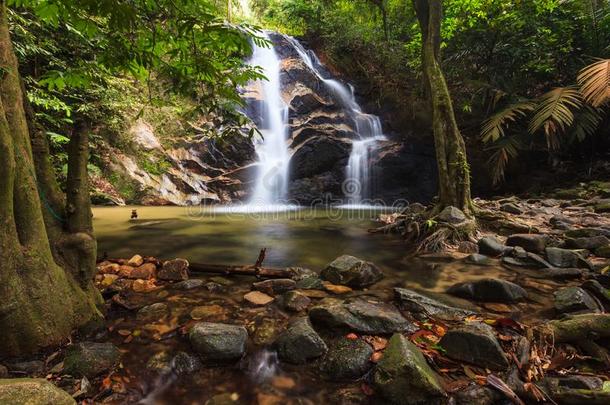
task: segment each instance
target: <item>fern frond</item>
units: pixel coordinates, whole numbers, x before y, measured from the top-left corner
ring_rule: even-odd
[[[580,90],[584,97],[584,99],[595,107],[598,107],[604,104],[610,100],[610,59],[602,59],[582,69],[578,76],[578,83],[582,86]]]
[[[532,135],[543,127],[549,148],[553,149],[558,146],[558,140],[557,135],[561,132],[565,132],[567,128],[571,126],[574,121],[574,114],[572,109],[580,109],[582,106],[582,97],[579,91],[574,87],[565,87],[561,88],[556,88],[546,93],[539,99],[539,103],[530,122],[529,131]]]
[[[505,136],[505,127],[511,122],[515,122],[518,118],[523,117],[530,111],[535,108],[535,104],[531,101],[528,100],[510,105],[504,109],[496,113],[483,123],[481,131],[481,138],[484,143],[495,142]]]

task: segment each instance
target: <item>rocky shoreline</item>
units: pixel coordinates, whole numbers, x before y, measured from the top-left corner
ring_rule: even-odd
[[[22,403],[26,395],[36,403],[134,403],[144,399],[162,403],[173,395],[196,395],[195,403],[214,404],[247,403],[272,404],[324,402],[328,403],[469,404],[523,403],[602,404],[610,403],[610,277],[607,273],[610,254],[610,218],[606,213],[607,201],[601,196],[583,200],[529,199],[477,200],[483,230],[476,243],[465,241],[445,252],[419,255],[433,270],[436,265],[464,266],[465,271],[480,275],[452,284],[441,294],[407,288],[395,274],[386,274],[373,263],[344,254],[318,271],[294,267],[286,269],[290,277],[258,280],[245,276],[195,274],[184,258],[166,261],[136,255],[129,259],[104,260],[99,263],[96,283],[106,301],[107,321],[80,331],[73,342],[41,359],[8,359],[0,369],[0,403]],[[220,384],[216,379],[225,372],[238,382]],[[305,387],[322,387],[315,398]],[[149,381],[171,381],[161,389]],[[400,222],[399,215],[385,222]]]

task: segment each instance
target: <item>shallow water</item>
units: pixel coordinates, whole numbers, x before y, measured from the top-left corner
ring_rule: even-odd
[[[487,277],[498,277],[526,284],[531,294],[531,302],[512,306],[499,316],[510,316],[518,319],[533,318],[548,305],[548,297],[555,287],[547,282],[543,284],[497,265],[491,266],[467,265],[460,261],[442,262],[417,259],[407,256],[405,243],[397,235],[369,234],[366,229],[374,226],[380,211],[367,209],[303,209],[271,213],[215,212],[194,207],[94,207],[94,224],[101,253],[116,258],[129,257],[135,253],[167,259],[182,257],[194,262],[226,264],[254,264],[261,248],[267,248],[266,266],[299,266],[320,270],[329,262],[341,254],[350,254],[375,262],[387,276],[364,292],[355,290],[354,295],[365,294],[371,298],[392,301],[392,287],[402,286],[424,291],[442,300],[457,301],[442,293],[450,286],[458,282]],[[212,292],[202,288],[184,291],[168,287],[136,297],[144,305],[165,301],[170,313],[162,319],[145,322],[137,319],[133,311],[113,310],[110,314],[111,338],[124,352],[122,369],[119,374],[131,399],[146,398],[148,404],[205,404],[206,400],[218,393],[235,393],[246,403],[327,403],[333,399],[340,402],[354,393],[361,395],[361,382],[332,383],[321,381],[314,364],[306,366],[292,366],[276,363],[273,353],[269,351],[270,344],[292,317],[275,304],[253,309],[243,303],[243,295],[251,289],[252,277],[215,277],[209,274],[202,279],[224,284],[223,292]],[[186,338],[180,333],[193,322],[191,312],[197,306],[211,306],[218,310],[198,320],[239,324],[248,327],[250,338],[248,355],[241,363],[228,367],[207,367],[191,375],[161,375],[146,368],[146,364],[154,354],[165,352],[190,351]],[[137,332],[133,339],[120,334],[119,330]],[[138,209],[139,219],[129,220],[132,209]],[[294,385],[286,388],[285,379]]]
[[[366,229],[375,225],[373,221],[380,212],[368,209],[351,210],[343,209],[304,209],[281,212],[217,212],[196,207],[94,207],[94,225],[98,239],[100,255],[106,253],[111,257],[126,257],[136,253],[168,259],[182,256],[194,262],[226,264],[251,264],[255,262],[261,248],[267,248],[266,266],[298,266],[319,268],[338,256],[347,253],[367,259],[385,266],[398,266],[403,255],[402,242],[394,236],[384,235],[370,235]],[[129,220],[132,208],[137,208],[139,219]]]

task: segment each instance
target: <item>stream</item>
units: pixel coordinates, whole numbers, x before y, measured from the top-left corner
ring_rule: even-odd
[[[191,275],[216,287],[185,290],[169,286],[133,297],[139,307],[161,302],[168,306],[166,315],[144,320],[133,311],[114,309],[109,313],[110,339],[123,350],[122,368],[115,377],[121,386],[112,388],[133,401],[148,404],[206,404],[208,399],[222,394],[227,401],[238,398],[244,403],[275,404],[361,403],[351,401],[352,396],[362,397],[361,381],[329,382],[320,377],[316,362],[298,366],[278,362],[272,343],[292,318],[280,305],[250,306],[243,302],[243,295],[250,292],[253,278],[241,276]],[[379,214],[380,210],[302,209],[271,213],[218,212],[198,207],[96,207],[93,212],[100,253],[113,257],[129,257],[134,254],[153,255],[161,259],[186,258],[193,262],[224,264],[253,264],[262,247],[267,247],[266,266],[300,266],[319,271],[337,256],[350,254],[376,263],[386,275],[383,280],[362,291],[354,291],[346,296],[361,296],[382,302],[392,301],[392,287],[405,287],[420,291],[447,303],[473,308],[474,304],[443,294],[446,289],[457,282],[488,277],[496,277],[521,282],[531,294],[531,301],[510,306],[486,308],[500,316],[509,316],[522,321],[536,319],[548,310],[554,286],[552,282],[539,283],[533,278],[517,274],[502,267],[469,265],[459,260],[426,260],[406,256],[403,242],[394,235],[371,235],[367,231]],[[241,361],[228,367],[199,366],[182,332],[196,321],[220,322],[245,325],[249,335],[247,354]],[[132,209],[137,209],[139,220],[129,220]],[[333,295],[322,290],[313,300]],[[183,372],[191,366],[195,372]],[[180,352],[182,357],[171,359]]]

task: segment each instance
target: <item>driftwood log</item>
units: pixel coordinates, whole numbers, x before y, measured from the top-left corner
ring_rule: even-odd
[[[259,278],[291,278],[292,274],[290,271],[284,268],[277,268],[263,267],[263,262],[266,255],[266,248],[260,250],[260,253],[254,265],[226,265],[212,264],[190,263],[189,270],[194,273],[211,273],[227,275],[244,275],[253,276]]]

